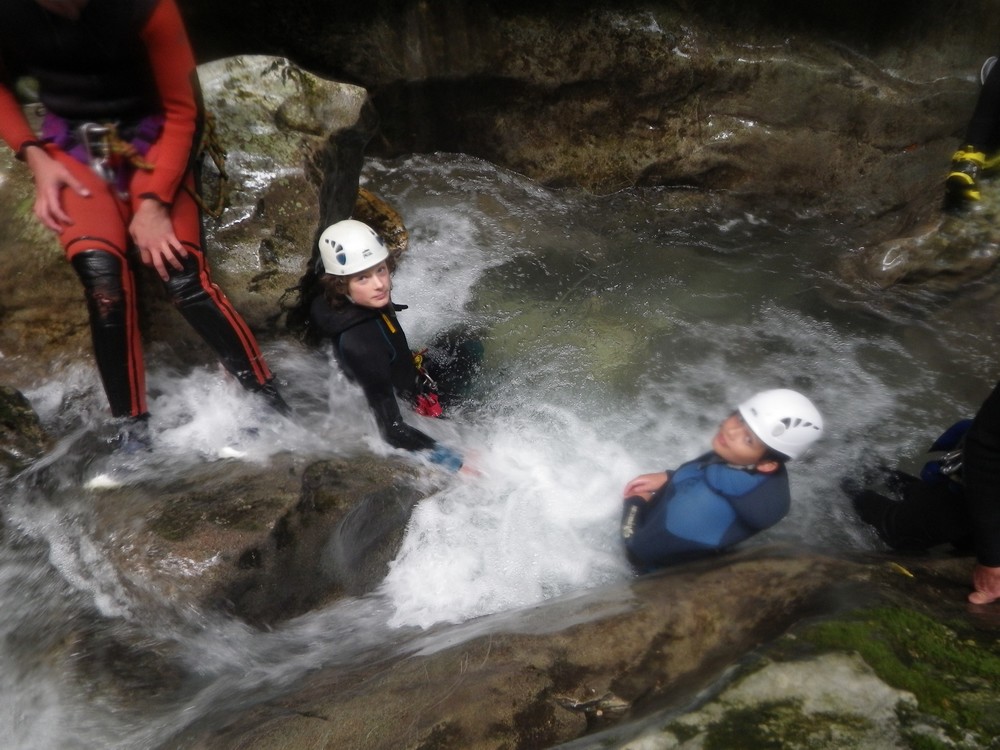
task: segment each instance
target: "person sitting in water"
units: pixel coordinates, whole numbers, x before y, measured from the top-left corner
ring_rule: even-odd
[[[920,552],[949,542],[960,552],[973,552],[976,558],[969,601],[974,604],[988,604],[1000,599],[1000,451],[1000,384],[998,382],[973,419],[956,423],[931,446],[932,451],[946,451],[943,456],[925,464],[919,478],[898,471],[880,470],[885,493],[876,491],[875,477],[861,482],[848,478],[841,487],[851,498],[860,518],[872,526],[882,540],[898,552]]]
[[[625,485],[621,533],[629,560],[639,573],[701,557],[729,548],[778,523],[789,511],[790,499],[786,462],[802,455],[823,433],[823,420],[817,409],[805,396],[789,389],[761,391],[739,405],[721,424],[711,443],[711,450],[674,470],[640,475]]]
[[[310,308],[310,325],[319,337],[332,339],[334,354],[346,376],[361,387],[383,438],[394,447],[411,451],[427,451],[430,460],[452,470],[460,469],[464,461],[460,455],[404,421],[397,400],[397,395],[423,416],[438,417],[474,371],[481,354],[477,342],[447,342],[416,354],[412,352],[396,314],[407,306],[395,304],[391,299],[392,279],[395,264],[382,239],[372,228],[360,221],[348,219],[326,227],[319,239],[320,259],[324,272],[320,277],[322,292],[313,299]]]

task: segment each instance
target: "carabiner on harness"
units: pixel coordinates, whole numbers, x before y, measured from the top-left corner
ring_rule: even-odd
[[[88,164],[93,172],[106,182],[113,185],[116,180],[116,174],[112,164],[111,138],[113,126],[87,122],[77,127],[77,139],[86,152]]]
[[[412,360],[422,382],[418,384],[421,392],[415,397],[414,408],[417,413],[426,416],[436,418],[442,416],[443,412],[437,393],[437,384],[424,367],[424,356],[427,350],[426,348],[417,352],[412,352]]]
[[[85,152],[90,168],[115,191],[123,201],[128,197],[128,182],[133,169],[148,171],[153,170],[153,165],[145,160],[136,145],[122,138],[115,123],[101,124],[89,122],[77,127],[77,140]]]
[[[412,355],[413,362],[416,369],[425,382],[433,391],[437,391],[437,383],[429,374],[423,365],[424,361],[424,356],[427,351],[426,347],[418,352],[413,352]]]
[[[961,470],[963,463],[963,452],[962,447],[943,454],[938,461],[940,473],[946,476],[951,476],[957,473]]]

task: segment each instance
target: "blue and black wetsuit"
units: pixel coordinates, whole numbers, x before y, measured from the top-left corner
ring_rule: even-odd
[[[669,481],[647,502],[637,497],[626,499],[622,523],[622,535],[630,561],[639,573],[711,554],[732,546],[774,525],[786,515],[790,506],[790,494],[786,469],[782,466],[773,473],[758,472],[732,466],[724,462],[716,454],[709,452],[669,473]]]

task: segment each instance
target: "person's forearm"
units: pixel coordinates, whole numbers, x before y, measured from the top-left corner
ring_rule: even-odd
[[[394,447],[406,450],[414,451],[432,449],[437,445],[434,439],[419,430],[408,425],[403,419],[394,396],[390,396],[374,401],[369,401],[379,427],[380,433],[387,442]]]
[[[12,91],[6,86],[0,85],[0,136],[16,154],[20,158],[24,159],[26,147],[33,145],[40,145],[40,141],[29,125],[24,115],[21,104],[17,100]],[[0,67],[0,74],[2,74],[2,67]]]
[[[133,183],[133,192],[139,198],[153,198],[165,204],[171,203],[188,169],[199,115],[196,91],[196,65],[183,23],[174,0],[160,0],[142,32],[142,39],[146,45],[165,120],[162,133],[155,146],[155,163],[153,171],[136,173]]]

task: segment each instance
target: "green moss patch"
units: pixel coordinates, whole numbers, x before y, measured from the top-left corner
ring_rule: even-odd
[[[860,611],[851,618],[812,625],[800,634],[801,638],[823,650],[847,650],[857,652],[884,682],[896,688],[911,692],[917,699],[920,711],[939,720],[949,737],[958,740],[973,732],[983,738],[992,738],[1000,735],[997,687],[1000,683],[1000,646],[995,638],[987,638],[963,624],[949,626],[912,610],[888,607]]]

